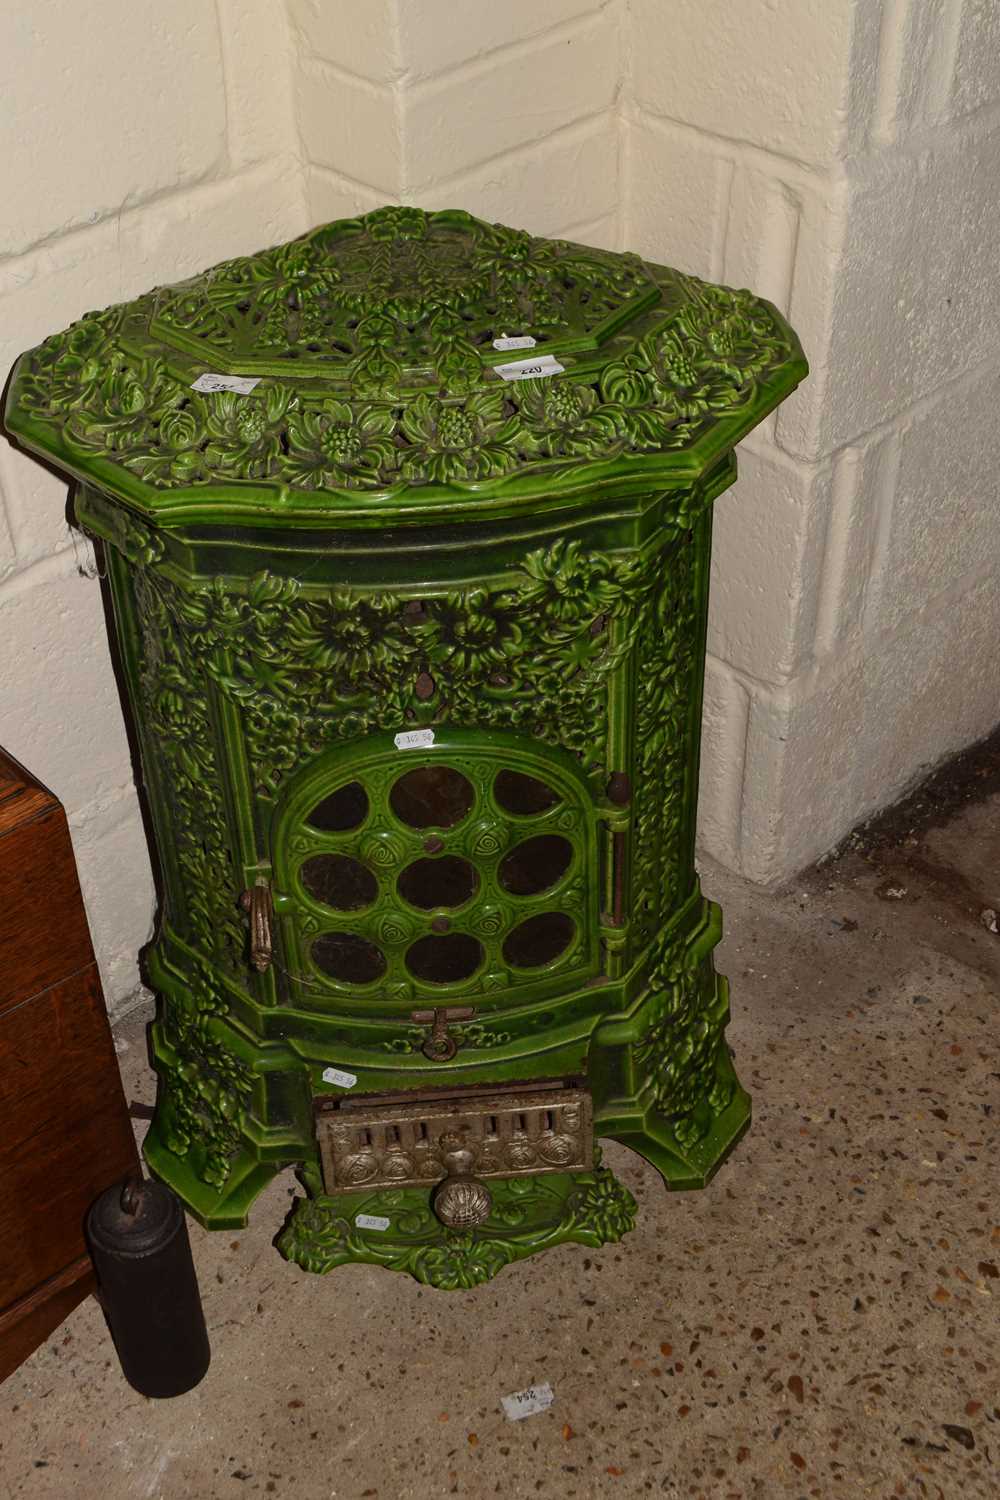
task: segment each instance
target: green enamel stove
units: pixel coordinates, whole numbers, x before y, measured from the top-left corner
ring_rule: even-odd
[[[151,1039],[160,1092],[145,1157],[204,1225],[233,1229],[274,1174],[294,1165],[304,1188],[278,1241],[284,1255],[315,1272],[357,1260],[405,1270],[435,1287],[467,1287],[549,1244],[616,1241],[634,1222],[635,1202],[599,1159],[598,1138],[622,1141],[657,1167],[669,1189],[703,1186],[748,1125],[751,1110],[726,1046],[727,987],[712,968],[721,915],[700,893],[693,857],[712,500],[735,479],[734,447],[806,374],[797,338],[769,303],[636,258],[486,224],[462,212],[390,207],[318,228],[298,239],[84,318],[21,358],[9,390],[5,421],[18,440],[75,478],[78,522],[102,542],[123,674],[137,733],[163,891],[158,930],[145,962],[160,1003]]]

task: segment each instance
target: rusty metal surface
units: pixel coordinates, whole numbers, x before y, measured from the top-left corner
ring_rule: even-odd
[[[415,1095],[322,1100],[316,1106],[316,1126],[326,1192],[330,1193],[379,1186],[427,1186],[448,1176],[447,1158],[457,1145],[471,1156],[467,1171],[477,1177],[506,1177],[592,1169],[593,1161],[592,1105],[588,1090],[574,1085],[551,1083],[494,1089],[468,1089]]]
[[[476,1015],[475,1008],[464,1006],[414,1010],[411,1014],[411,1019],[418,1024],[430,1026],[430,1032],[420,1048],[426,1057],[436,1061],[448,1061],[457,1054],[459,1042],[449,1034],[449,1025],[471,1019]]]
[[[241,903],[250,916],[250,955],[253,966],[260,973],[266,972],[272,962],[273,948],[273,904],[270,886],[266,880],[258,879],[255,885],[242,893]]]

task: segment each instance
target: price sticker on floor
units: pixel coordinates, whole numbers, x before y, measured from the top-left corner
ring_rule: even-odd
[[[554,1400],[554,1393],[550,1384],[546,1383],[531,1386],[521,1391],[502,1397],[500,1402],[509,1421],[517,1421],[545,1411],[551,1406]]]

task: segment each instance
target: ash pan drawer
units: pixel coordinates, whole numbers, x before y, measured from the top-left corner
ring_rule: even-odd
[[[469,1170],[477,1177],[506,1177],[592,1169],[593,1163],[592,1103],[588,1090],[577,1084],[548,1080],[537,1084],[515,1084],[498,1087],[317,1100],[316,1128],[326,1192],[330,1193],[372,1187],[429,1186],[448,1176],[447,1156],[457,1150],[470,1154]]]

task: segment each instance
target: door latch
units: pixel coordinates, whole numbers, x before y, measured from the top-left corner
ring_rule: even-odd
[[[448,1030],[451,1024],[472,1019],[476,1012],[470,1007],[447,1007],[411,1011],[411,1019],[418,1024],[431,1026],[430,1032],[421,1047],[422,1053],[432,1061],[445,1062],[454,1057],[458,1049],[458,1043]]]

